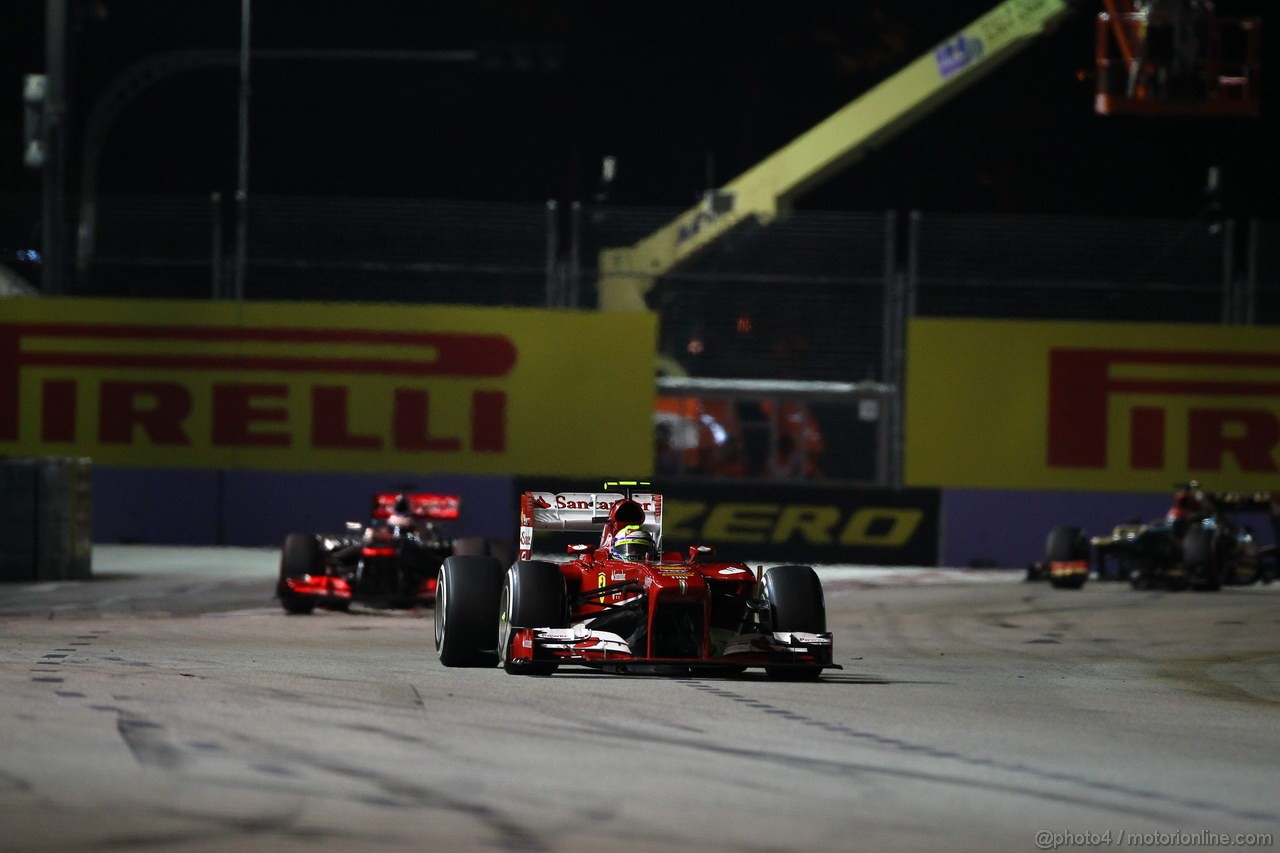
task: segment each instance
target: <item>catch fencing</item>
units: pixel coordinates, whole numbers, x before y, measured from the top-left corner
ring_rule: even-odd
[[[712,388],[667,388],[670,417],[722,417],[740,445],[725,459],[708,459],[698,430],[685,436],[665,474],[692,478],[801,476],[886,487],[901,484],[901,389],[905,372],[905,328],[911,316],[1280,325],[1280,222],[1202,218],[1196,220],[930,213],[793,211],[767,226],[746,222],[680,269],[657,280],[645,298],[659,317],[659,353],[665,374],[721,382]],[[599,251],[634,243],[674,219],[682,209],[630,208],[604,204],[520,204],[408,199],[252,196],[248,202],[244,269],[236,270],[238,226],[230,199],[214,196],[100,196],[91,253],[78,253],[66,292],[75,295],[169,298],[350,301],[595,308]],[[39,197],[0,194],[0,249],[9,268],[39,283]],[[778,440],[790,430],[806,462],[784,474],[778,464]],[[777,382],[773,397],[747,381]]]

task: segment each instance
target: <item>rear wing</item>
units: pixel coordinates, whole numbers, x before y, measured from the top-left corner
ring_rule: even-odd
[[[661,549],[663,500],[661,494],[633,492],[628,495],[621,492],[524,492],[520,500],[520,526],[519,549],[521,559],[531,559],[534,531],[538,529],[568,531],[599,532],[601,545],[614,531],[613,511],[618,502],[629,501],[643,511],[643,520],[619,519],[629,523],[637,523],[654,537],[655,542]]]
[[[1220,509],[1238,512],[1268,512],[1274,516],[1280,516],[1280,492],[1222,492],[1209,494],[1210,500]]]
[[[376,493],[373,502],[372,518],[381,520],[389,518],[392,513],[397,499],[403,496],[408,499],[411,513],[415,518],[428,521],[457,521],[460,516],[460,496],[429,493],[393,493]]]

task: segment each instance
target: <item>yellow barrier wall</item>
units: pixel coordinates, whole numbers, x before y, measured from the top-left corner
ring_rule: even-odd
[[[651,471],[656,321],[653,314],[606,315],[543,310],[288,303],[235,303],[35,298],[0,302],[0,455],[84,455],[106,465],[360,472],[407,471],[490,474],[641,475]]]
[[[1214,490],[1259,490],[1276,488],[1280,443],[1280,335],[1273,329],[1237,326],[1020,322],[920,319],[910,322],[906,390],[905,479],[908,485],[1118,491],[1166,491],[1177,481],[1196,478]]]

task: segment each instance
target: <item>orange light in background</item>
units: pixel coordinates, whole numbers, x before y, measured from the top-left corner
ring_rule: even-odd
[[[753,328],[753,322],[751,317],[746,314],[742,314],[737,318],[736,327],[739,334],[748,334],[752,332]]]

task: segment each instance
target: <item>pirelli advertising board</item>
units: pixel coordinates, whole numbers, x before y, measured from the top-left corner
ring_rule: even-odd
[[[663,495],[663,549],[686,551],[692,545],[714,545],[717,557],[738,562],[934,566],[938,561],[940,493],[937,489],[857,489],[814,483],[781,486],[748,481],[723,481],[711,483],[657,481],[645,489]],[[516,481],[516,491],[579,492],[602,492],[602,480],[553,480],[530,478]],[[552,554],[572,543],[592,541],[593,534],[540,531],[535,537],[535,552]]]
[[[1197,478],[1217,490],[1268,490],[1276,488],[1280,448],[1280,335],[1273,329],[1239,326],[987,321],[922,319],[911,321],[906,388],[905,479],[909,485],[1113,491],[1165,491],[1178,481]]]
[[[356,472],[398,471],[571,476],[599,470],[650,471],[656,325],[653,315],[421,306],[13,298],[0,301],[0,455],[86,456],[107,465]]]

